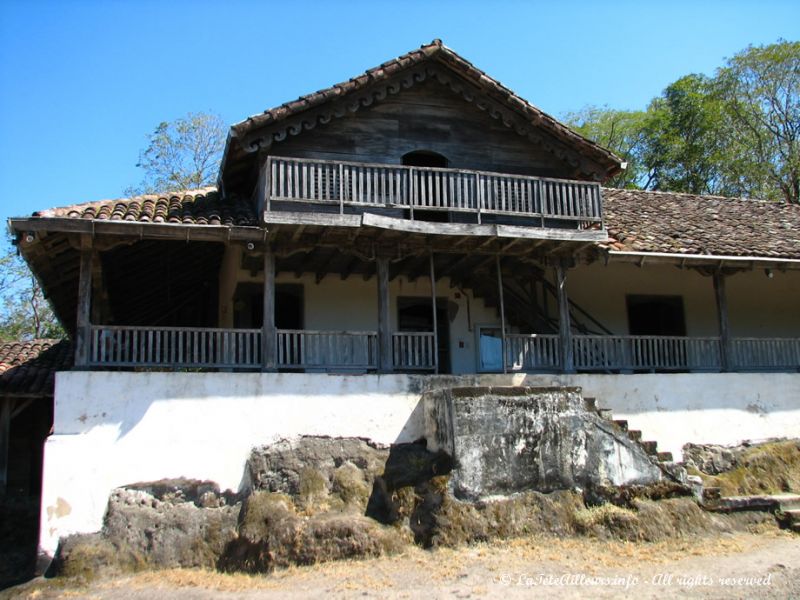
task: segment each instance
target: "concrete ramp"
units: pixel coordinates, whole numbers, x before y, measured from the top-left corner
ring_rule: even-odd
[[[592,401],[584,401],[580,388],[482,387],[458,387],[427,392],[424,397],[426,433],[429,450],[443,450],[452,456],[456,464],[451,480],[455,497],[472,500],[495,495],[506,495],[525,490],[548,492],[560,489],[584,489],[598,486],[654,483],[669,477],[645,446],[628,436],[625,429],[598,414]]]

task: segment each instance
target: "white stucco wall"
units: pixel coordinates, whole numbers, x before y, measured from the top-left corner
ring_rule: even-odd
[[[629,334],[626,301],[626,296],[631,294],[679,296],[683,298],[687,336],[718,336],[716,304],[712,278],[700,274],[692,269],[682,269],[672,265],[646,265],[642,267],[633,264],[596,262],[589,265],[582,265],[568,271],[567,286],[569,297],[617,335]],[[772,278],[768,278],[762,268],[729,275],[726,279],[729,319],[732,336],[800,337],[800,271],[772,271]]]
[[[304,310],[305,328],[315,330],[376,330],[378,317],[377,284],[375,276],[365,281],[362,276],[352,276],[344,280],[335,275],[327,276],[317,283],[313,274],[305,274],[298,277],[288,273],[281,273],[276,279],[276,283],[302,284],[304,292]],[[450,287],[450,279],[445,277],[437,282],[436,292],[438,300],[445,299],[455,309],[450,312],[450,343],[451,371],[456,374],[476,372],[475,324],[499,326],[500,321],[496,308],[486,308],[483,299],[475,299],[471,290],[462,290]],[[431,296],[430,279],[424,276],[410,282],[406,277],[398,277],[390,282],[389,290],[390,296],[389,310],[391,331],[397,331],[398,297],[416,297],[428,302]]]
[[[446,376],[225,373],[146,373],[68,372],[57,374],[54,434],[46,442],[42,508],[41,546],[46,552],[54,552],[60,535],[99,530],[110,491],[124,484],[173,477],[209,479],[236,491],[243,483],[245,461],[251,448],[282,438],[306,434],[365,437],[382,444],[411,441],[425,435],[420,393],[424,386],[485,385],[577,385],[620,418],[628,419],[631,428],[643,430],[644,438],[658,441],[660,449],[674,452],[677,460],[685,442],[734,443],[747,439],[800,436],[800,374],[521,375]]]

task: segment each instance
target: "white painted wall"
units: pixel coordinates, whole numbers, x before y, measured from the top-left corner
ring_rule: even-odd
[[[313,274],[305,274],[298,277],[288,273],[281,273],[276,279],[276,283],[289,283],[302,284],[304,289],[304,302],[305,328],[323,330],[376,330],[378,317],[377,294],[377,282],[375,276],[365,281],[362,276],[352,276],[345,280],[335,275],[328,275],[317,284]],[[437,298],[447,300],[452,306],[450,326],[450,344],[451,370],[456,374],[476,372],[475,323],[500,325],[496,309],[486,307],[482,299],[475,299],[471,290],[462,290],[451,288],[449,278],[438,280],[436,288]],[[398,277],[390,282],[389,291],[390,297],[389,310],[391,331],[397,331],[397,297],[419,297],[429,302],[431,294],[430,281],[426,276],[410,281],[405,277]]]
[[[582,265],[568,271],[567,286],[569,297],[617,335],[629,334],[626,301],[626,296],[630,294],[657,295],[677,295],[683,298],[688,336],[718,336],[716,305],[712,278],[700,275],[697,271],[670,265],[646,265],[642,267],[627,263],[609,263],[596,262],[589,265]],[[773,278],[767,278],[763,268],[728,276],[726,282],[731,336],[800,337],[800,271],[773,271]]]
[[[800,436],[800,374],[664,374],[642,375],[515,375],[451,376],[283,374],[253,373],[125,373],[76,371],[57,374],[54,434],[46,443],[43,489],[41,548],[52,554],[61,535],[99,530],[110,491],[124,484],[175,477],[216,480],[222,488],[238,489],[243,484],[244,464],[251,448],[283,438],[305,434],[366,437],[383,444],[411,441],[425,435],[420,395],[425,386],[491,385],[577,385],[632,426],[680,458],[680,447],[688,441],[729,444],[745,439]]]

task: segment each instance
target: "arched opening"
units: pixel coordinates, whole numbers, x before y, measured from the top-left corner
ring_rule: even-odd
[[[436,152],[425,150],[419,150],[407,153],[402,156],[402,164],[406,166],[435,167],[446,168],[449,162],[446,157]]]

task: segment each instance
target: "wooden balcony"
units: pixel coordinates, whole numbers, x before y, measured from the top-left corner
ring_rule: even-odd
[[[258,370],[263,366],[262,329],[166,328],[92,325],[88,367],[103,367],[184,369],[191,368]],[[722,344],[719,337],[615,336],[576,335],[571,338],[575,370],[582,372],[714,372],[722,370]],[[277,330],[277,365],[280,369],[334,372],[366,372],[378,370],[379,362],[378,331]],[[800,369],[800,338],[733,338],[729,352],[732,371],[795,371]],[[528,334],[506,334],[504,355],[506,370],[517,372],[561,372],[563,368],[558,335]],[[430,372],[436,369],[435,339],[433,332],[394,332],[391,338],[392,368],[398,372]]]
[[[410,220],[421,212],[438,211],[451,213],[454,221],[483,223],[502,217],[520,218],[520,224],[573,229],[603,229],[601,188],[598,183],[468,170],[269,157],[259,187],[264,190],[264,208],[265,212],[286,210],[313,211],[316,204],[320,212],[337,212],[341,214],[378,209],[402,210]]]
[[[574,335],[571,339],[575,370],[589,372],[639,371],[666,372],[673,371],[694,372],[715,372],[723,370],[723,349],[720,337],[620,336]],[[731,360],[729,371],[772,371],[800,369],[800,338],[732,338],[729,353]],[[508,370],[526,372],[550,372],[562,370],[563,359],[560,355],[559,335],[507,334],[506,339],[506,365]]]

